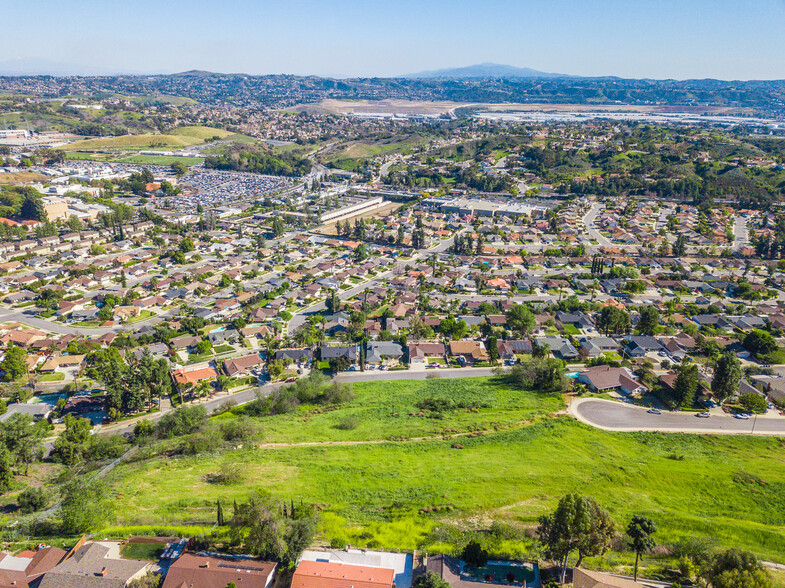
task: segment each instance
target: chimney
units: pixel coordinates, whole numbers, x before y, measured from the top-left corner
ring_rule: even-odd
[[[103,569],[96,575],[102,576],[106,576],[107,575],[108,571],[106,567],[101,568]]]

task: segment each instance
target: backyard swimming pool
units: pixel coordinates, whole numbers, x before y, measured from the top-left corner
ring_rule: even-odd
[[[488,561],[485,566],[478,568],[473,568],[465,567],[461,574],[467,578],[490,584],[512,585],[525,586],[534,586],[538,584],[538,578],[539,574],[537,564],[533,563],[510,562],[500,561]]]

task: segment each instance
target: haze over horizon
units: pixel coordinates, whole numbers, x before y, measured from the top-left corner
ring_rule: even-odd
[[[394,4],[351,0],[340,3],[295,0],[285,5],[265,1],[229,0],[219,5],[202,1],[157,3],[147,0],[108,7],[93,0],[73,0],[69,5],[43,0],[36,3],[14,3],[4,9],[8,23],[28,23],[9,28],[0,40],[0,66],[10,73],[36,73],[34,64],[65,68],[60,74],[173,73],[197,69],[224,73],[317,75],[327,77],[395,77],[424,71],[463,67],[486,62],[579,76],[615,76],[627,78],[785,79],[785,36],[781,35],[785,14],[784,0],[753,0],[747,3],[699,0],[688,3],[669,0],[644,5],[617,0],[554,0],[547,3],[524,0],[515,3],[493,0],[484,3],[438,0],[425,4],[407,0]]]

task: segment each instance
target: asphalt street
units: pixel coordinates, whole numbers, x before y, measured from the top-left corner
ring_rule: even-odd
[[[646,408],[602,399],[579,399],[571,404],[569,410],[578,420],[595,427],[613,431],[649,431],[728,434],[785,435],[785,417],[769,415],[753,416],[748,420],[743,420],[730,416],[713,414],[708,418],[698,418],[694,412],[677,412],[664,411],[658,415],[648,413]]]

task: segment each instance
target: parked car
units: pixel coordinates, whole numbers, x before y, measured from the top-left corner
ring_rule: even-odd
[[[292,383],[297,381],[297,378],[295,377],[290,377],[285,380],[285,383]]]
[[[735,413],[734,417],[741,420],[749,420],[751,416],[747,413],[740,412],[742,413]]]
[[[710,416],[709,412],[700,412],[696,414],[696,417],[701,418],[709,418]]]
[[[652,408],[647,411],[649,414],[653,414],[658,415],[662,414],[662,411],[656,408]]]

